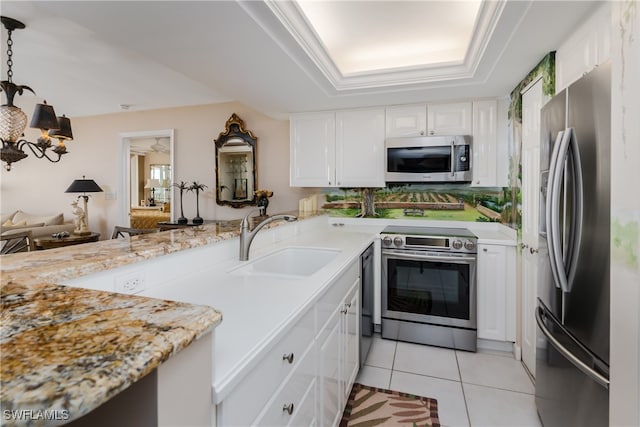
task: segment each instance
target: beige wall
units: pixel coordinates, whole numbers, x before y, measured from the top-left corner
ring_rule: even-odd
[[[3,214],[19,209],[30,213],[45,214],[63,212],[66,219],[71,219],[71,203],[76,197],[64,192],[74,179],[85,177],[95,180],[106,192],[94,194],[89,203],[89,216],[90,228],[101,233],[103,238],[109,235],[118,218],[118,208],[122,194],[116,194],[117,200],[107,200],[106,193],[118,193],[120,181],[119,149],[120,133],[174,129],[175,170],[174,181],[198,181],[209,187],[200,196],[200,215],[206,219],[236,219],[247,213],[251,208],[235,209],[215,204],[215,148],[213,140],[224,130],[225,123],[234,111],[245,121],[246,127],[258,137],[258,188],[272,190],[275,194],[270,200],[269,213],[297,210],[299,199],[310,194],[312,190],[289,187],[289,122],[272,119],[239,103],[228,103],[138,112],[128,112],[90,117],[72,118],[74,141],[67,144],[69,152],[58,164],[36,159],[33,155],[15,164],[10,172],[1,171],[1,210]],[[184,214],[190,219],[196,215],[195,193],[186,193],[184,197]],[[37,131],[28,128],[26,132],[30,141],[37,139]],[[33,104],[21,104],[28,116],[33,110]]]

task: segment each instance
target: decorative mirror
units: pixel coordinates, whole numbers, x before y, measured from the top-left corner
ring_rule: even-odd
[[[224,132],[220,133],[215,141],[216,171],[217,182],[216,201],[217,205],[226,205],[237,208],[256,204],[255,190],[257,186],[256,171],[256,150],[257,138],[249,131],[245,131],[243,121],[234,112],[226,123]]]

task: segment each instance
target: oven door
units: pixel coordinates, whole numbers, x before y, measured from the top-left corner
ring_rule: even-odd
[[[475,255],[403,250],[382,250],[382,317],[399,320],[465,328],[476,329],[476,259]]]

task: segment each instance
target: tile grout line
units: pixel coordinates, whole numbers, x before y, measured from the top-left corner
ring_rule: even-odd
[[[462,378],[460,367],[460,363],[459,363],[457,351],[454,351],[456,362],[460,379],[460,383],[464,401],[467,418],[470,427],[472,427],[469,410],[466,397],[464,385]]]
[[[391,367],[391,372],[389,380],[389,385],[388,389],[390,390],[391,388],[391,384],[394,373],[395,360],[397,351],[397,347],[398,343],[399,342],[395,341]]]

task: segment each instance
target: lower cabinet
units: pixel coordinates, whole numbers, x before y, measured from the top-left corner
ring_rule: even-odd
[[[254,425],[259,426],[334,426],[338,425],[359,368],[360,292],[359,261],[355,261],[328,288],[315,304],[293,325],[289,327],[284,335],[222,402],[217,405],[216,426]]]
[[[319,348],[319,368],[318,372],[320,391],[320,403],[321,425],[326,426],[333,426],[338,425],[359,368],[359,353],[360,311],[359,307],[360,283],[359,278],[357,278],[342,301],[341,301],[317,336],[317,341]]]
[[[515,246],[484,244],[478,244],[477,274],[477,326],[478,338],[499,341],[515,342],[516,328],[516,315],[515,311],[516,301]]]

